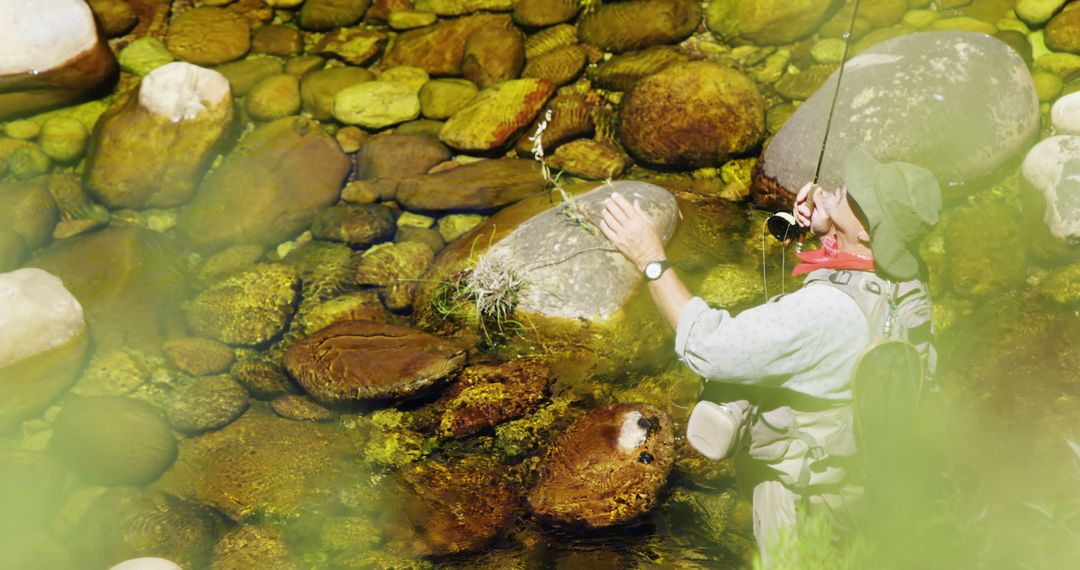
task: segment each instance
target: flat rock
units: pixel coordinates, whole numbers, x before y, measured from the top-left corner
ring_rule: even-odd
[[[284,362],[289,373],[318,401],[329,402],[406,397],[433,385],[447,380],[463,365],[465,354],[461,347],[418,330],[366,321],[344,321],[329,326],[295,344],[285,353]]]
[[[360,28],[340,28],[327,34],[307,52],[318,55],[325,55],[337,58],[351,65],[360,66],[366,65],[380,54],[388,39],[383,33]]]
[[[444,124],[439,133],[440,140],[456,150],[485,152],[501,148],[535,118],[555,89],[555,85],[546,79],[526,78],[506,81],[482,90]]]
[[[858,145],[882,162],[902,160],[932,170],[943,188],[985,176],[1021,150],[1034,138],[1039,126],[1038,98],[1030,74],[1021,57],[1004,43],[992,37],[969,32],[928,32],[907,35],[872,46],[848,62],[838,100],[819,181],[827,188],[841,184],[842,165],[852,147]],[[755,168],[754,197],[759,204],[788,208],[793,194],[813,175],[836,82],[836,73],[812,96],[804,102],[774,137]]]
[[[396,196],[398,183],[405,178],[422,175],[438,164],[450,159],[452,155],[449,149],[439,141],[431,137],[419,135],[381,134],[370,138],[364,143],[356,157],[356,170],[358,178],[370,182],[382,200],[393,200]]]
[[[383,81],[379,80],[355,85],[341,90],[335,95],[332,114],[340,122],[375,130],[387,127],[417,118],[420,113],[420,103],[416,92],[407,84],[394,81]]]
[[[242,140],[217,169],[204,178],[195,196],[181,211],[178,218],[178,230],[197,248],[211,250],[238,243],[275,244],[292,238],[309,225],[319,211],[338,199],[342,184],[350,168],[350,161],[334,140],[309,119],[298,117],[287,117],[262,125]]]
[[[223,8],[204,7],[189,10],[179,14],[171,20],[166,43],[169,51],[179,59],[198,65],[215,65],[242,58],[249,51],[251,44],[251,31],[250,24],[243,16]]]
[[[547,450],[540,464],[537,483],[528,493],[528,505],[532,512],[542,520],[560,525],[599,528],[627,522],[647,511],[657,503],[659,492],[665,484],[674,459],[674,434],[671,420],[666,414],[647,404],[618,404],[595,409],[571,424]]]
[[[481,88],[489,87],[497,83],[519,77],[525,63],[524,36],[517,28],[494,27],[477,30],[468,37],[463,55],[462,70],[463,77]]]
[[[197,184],[209,165],[215,146],[221,141],[233,117],[232,96],[228,80],[220,73],[183,62],[173,62],[157,68],[145,76],[137,89],[120,98],[99,120],[93,134],[84,177],[86,186],[95,199],[112,208],[172,207],[184,203],[194,194]]]
[[[445,211],[456,210],[489,211],[538,193],[544,189],[545,182],[535,161],[522,159],[500,159],[482,161],[435,173],[404,179],[398,184],[397,199],[400,204],[409,210]]]
[[[115,79],[118,69],[115,57],[98,32],[93,13],[88,5],[80,0],[43,0],[38,2],[10,4],[5,9],[9,16],[0,23],[0,35],[4,47],[0,61],[0,121],[71,103],[90,96],[99,88]]]
[[[406,65],[422,68],[433,76],[459,76],[462,71],[462,62],[468,37],[475,31],[482,29],[509,28],[512,24],[508,15],[500,14],[478,14],[453,19],[443,20],[433,25],[404,32],[397,37],[383,59],[383,64],[387,67],[398,65]]]

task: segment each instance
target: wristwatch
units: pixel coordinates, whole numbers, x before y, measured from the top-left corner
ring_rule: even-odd
[[[643,273],[647,280],[652,281],[659,279],[666,270],[671,266],[669,262],[665,258],[665,260],[652,261],[645,264]]]

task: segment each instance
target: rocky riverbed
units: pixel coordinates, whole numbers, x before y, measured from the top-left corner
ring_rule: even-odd
[[[946,212],[921,249],[930,269],[940,364],[934,407],[950,410],[934,441],[956,487],[941,501],[964,548],[954,568],[989,560],[1001,567],[1062,567],[1075,558],[1074,427],[1079,411],[1080,298],[1080,5],[1059,0],[860,0],[807,0],[0,0],[0,80],[0,505],[0,568],[103,568],[141,555],[168,558],[184,568],[739,568],[755,556],[748,499],[735,482],[733,463],[705,461],[680,438],[701,383],[674,360],[671,332],[654,309],[637,272],[595,229],[603,199],[615,191],[639,200],[667,241],[669,256],[696,295],[737,312],[798,284],[789,277],[791,254],[760,233],[770,209],[790,208],[792,192],[812,176],[834,91],[838,98],[822,180],[836,183],[836,166],[855,144],[883,159],[915,162],[935,172],[945,189]],[[842,85],[835,91],[848,23],[855,22]]]

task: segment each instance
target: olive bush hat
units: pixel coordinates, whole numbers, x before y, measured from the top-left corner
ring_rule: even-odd
[[[901,162],[881,163],[861,148],[854,146],[845,163],[844,182],[848,193],[856,202],[868,220],[871,239],[871,247],[877,267],[889,277],[900,280],[914,279],[918,275],[919,265],[916,253],[919,243],[938,221],[942,205],[940,187],[934,175],[923,167]]]

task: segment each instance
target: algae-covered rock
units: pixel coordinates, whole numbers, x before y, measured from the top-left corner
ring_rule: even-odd
[[[314,31],[326,31],[338,28],[350,26],[358,22],[370,5],[370,0],[307,0],[300,9],[298,23],[302,29]]]
[[[520,159],[503,159],[482,161],[431,174],[427,174],[402,180],[397,187],[397,201],[407,209],[427,211],[447,211],[458,210],[489,211],[538,193],[544,188],[545,182],[535,161]]]
[[[491,458],[479,456],[468,456],[448,463],[426,462],[416,464],[403,472],[398,481],[402,491],[400,495],[403,503],[396,510],[400,519],[391,522],[391,539],[400,543],[419,555],[440,555],[479,550],[492,541],[510,523],[518,498],[513,479],[508,475],[506,466]]]
[[[372,81],[344,88],[335,95],[332,112],[334,118],[343,123],[357,125],[371,129],[379,129],[417,118],[420,113],[420,103],[416,93],[408,84],[391,81]]]
[[[359,28],[340,28],[326,35],[307,51],[307,53],[335,57],[351,65],[364,66],[371,62],[376,56],[380,54],[387,41],[387,36],[380,32]]]
[[[514,27],[494,27],[479,29],[470,34],[465,44],[462,63],[462,76],[482,89],[497,83],[519,77],[525,62],[524,45],[524,35]]]
[[[89,132],[81,122],[73,118],[61,117],[54,117],[43,123],[39,141],[42,151],[51,159],[59,163],[68,163],[76,161],[82,157],[86,149],[89,136]]]
[[[1075,6],[1066,6],[1066,8],[1051,19],[1044,28],[1044,36],[1047,47],[1055,51],[1074,53],[1080,52],[1080,13]]]
[[[350,162],[335,141],[308,119],[288,116],[259,127],[239,143],[218,168],[203,180],[196,195],[180,212],[177,229],[195,246],[202,249],[214,249],[235,243],[275,244],[293,237],[310,224],[317,212],[335,201],[350,167]]]
[[[777,93],[789,100],[804,100],[810,97],[825,83],[837,66],[832,65],[820,64],[811,66],[803,70],[788,71],[773,85]]]
[[[537,483],[528,493],[528,504],[533,513],[543,520],[562,525],[600,528],[627,522],[652,508],[657,502],[659,492],[666,482],[674,457],[674,435],[672,423],[666,414],[647,404],[617,404],[596,409],[578,419],[549,447],[539,468],[540,474]]]
[[[256,345],[266,342],[282,331],[293,314],[293,306],[299,285],[298,277],[292,268],[279,264],[262,264],[253,269],[226,279],[208,288],[184,306],[188,322],[197,334],[229,344],[240,345]]]
[[[402,311],[411,307],[417,286],[417,282],[422,278],[434,258],[433,250],[427,244],[415,241],[391,244],[368,251],[361,260],[357,270],[356,283],[362,285],[371,285],[380,287],[380,296],[388,309]]]
[[[450,214],[439,218],[437,226],[439,232],[445,242],[450,242],[465,234],[472,229],[485,221],[487,217],[477,214]]]
[[[744,2],[737,0],[717,0],[710,3],[706,10],[706,21],[710,30],[724,41],[736,44],[779,45],[792,43],[812,34],[823,22],[837,3],[833,0],[770,0],[751,2]]]
[[[541,363],[527,360],[519,360],[503,364],[467,366],[434,406],[441,412],[437,430],[440,436],[461,439],[509,420],[516,419],[528,412],[544,399],[544,394],[550,375],[549,369]]]
[[[181,432],[196,434],[219,429],[229,424],[237,418],[248,408],[249,400],[248,392],[227,374],[198,379],[174,391],[169,397],[165,406],[166,417],[171,425]]]
[[[587,180],[599,180],[619,178],[633,162],[630,158],[614,145],[590,139],[579,139],[567,143],[558,147],[549,160],[549,166],[562,171],[567,174]]]
[[[242,244],[226,248],[207,258],[194,272],[197,284],[201,289],[232,275],[252,268],[263,255],[264,249],[260,246]]]
[[[296,77],[288,74],[270,76],[255,85],[245,98],[245,108],[250,116],[256,120],[269,121],[298,113],[301,107],[300,82]]]
[[[0,36],[6,56],[0,66],[0,121],[71,103],[90,96],[100,88],[115,80],[117,67],[114,55],[99,33],[90,7],[82,0],[43,0],[39,2],[11,4],[4,6],[7,17],[0,24]]]
[[[296,391],[296,389],[291,382],[280,365],[263,359],[250,359],[237,361],[230,370],[229,374],[247,390],[252,396],[262,399],[272,399],[281,395]]]
[[[617,2],[604,5],[580,19],[578,33],[582,42],[594,45],[604,50],[619,53],[658,45],[675,43],[688,37],[699,25],[702,15],[700,4],[692,0],[635,0],[627,2]]]
[[[143,78],[136,94],[121,98],[98,122],[88,155],[85,182],[92,195],[107,206],[134,208],[177,206],[191,197],[212,156],[212,152],[223,136],[232,118],[232,101],[228,81],[219,73],[182,62],[174,62],[156,69]]]
[[[312,225],[312,235],[317,239],[342,242],[358,247],[364,247],[392,239],[395,225],[392,212],[384,206],[376,204],[368,205],[335,205],[319,213]]]
[[[409,396],[419,391],[446,380],[460,368],[464,360],[464,350],[452,343],[414,329],[363,321],[344,321],[329,326],[293,345],[285,354],[284,363],[287,370],[317,401],[332,402]]]
[[[224,8],[204,7],[191,9],[176,16],[170,22],[166,44],[170,52],[179,59],[198,65],[214,65],[238,59],[246,55],[250,48],[251,38],[250,23],[243,17]]]
[[[151,369],[144,355],[134,351],[118,349],[106,351],[100,351],[93,355],[71,393],[81,396],[122,396],[130,394],[145,384],[151,378]]]
[[[477,87],[470,81],[463,79],[446,78],[448,79],[434,79],[424,84],[419,93],[421,112],[425,118],[439,120],[448,118],[462,108],[475,96],[478,91]]]
[[[162,41],[150,36],[138,39],[121,49],[118,55],[118,61],[122,70],[137,76],[143,76],[157,68],[175,61],[175,57],[168,50]]]
[[[271,570],[295,570],[299,568],[291,561],[288,548],[282,540],[281,532],[272,526],[241,525],[225,533],[213,548],[213,559],[210,566],[211,570],[242,570],[256,568]]]
[[[211,549],[216,539],[218,523],[217,517],[207,509],[197,507],[156,492],[128,487],[122,487],[109,490],[97,497],[79,522],[74,534],[76,551],[81,554],[80,561],[88,566],[106,568],[124,561],[149,555],[164,557],[186,567],[204,567],[209,560]]]
[[[435,23],[438,19],[437,15],[429,12],[424,12],[409,10],[397,10],[389,13],[387,17],[387,23],[390,28],[397,31],[405,31],[429,26]]]
[[[480,91],[472,100],[450,118],[440,130],[439,138],[450,147],[464,151],[491,151],[502,147],[532,121],[554,90],[554,84],[544,79],[527,78],[505,81]]]
[[[377,291],[365,290],[351,293],[331,298],[315,306],[297,316],[306,332],[314,332],[340,321],[351,320],[365,320],[386,323],[389,319],[389,315],[379,300]]]
[[[18,179],[26,180],[46,173],[52,165],[48,156],[36,145],[28,143],[14,150],[7,158],[8,171]]]
[[[698,294],[710,305],[727,309],[737,309],[746,307],[755,301],[761,300],[762,287],[760,273],[752,268],[734,264],[722,264],[716,266],[707,273],[699,288]]]
[[[355,458],[361,442],[356,435],[332,424],[302,423],[276,417],[270,412],[253,409],[226,428],[182,442],[176,465],[155,485],[158,489],[175,496],[217,509],[236,522],[255,519],[282,520],[298,515],[305,506],[334,497],[341,486],[356,471]]]
[[[407,31],[399,35],[383,58],[382,62],[384,66],[407,65],[421,68],[434,76],[457,76],[461,74],[466,41],[473,32],[483,29],[507,29],[512,25],[508,16],[501,14],[477,14],[459,18],[444,20],[427,27]]]
[[[0,298],[4,299],[4,309],[0,314],[0,433],[6,432],[20,421],[40,412],[69,388],[83,366],[87,343],[86,326],[82,307],[58,278],[38,269],[27,268],[0,274]]]
[[[1016,215],[1017,203],[995,200],[983,200],[977,205],[968,205],[950,212],[945,220],[945,249],[950,257],[946,275],[950,290],[964,297],[996,297],[1023,285],[1025,274],[1026,249],[1021,247],[987,247],[987,244],[1017,244],[1023,240],[1021,221]],[[983,228],[983,240],[970,239],[975,228]]]
[[[1016,16],[1024,22],[1032,26],[1038,26],[1047,22],[1065,2],[1064,0],[1017,0],[1015,7]]]
[[[152,406],[144,402],[124,397],[98,396],[70,400],[63,407],[53,424],[54,431],[51,447],[65,464],[85,481],[100,485],[143,485],[155,480],[174,463],[177,452],[176,441],[167,423]]]
[[[378,76],[378,81],[392,81],[407,84],[418,94],[423,86],[430,80],[429,74],[421,68],[409,66],[395,66],[383,70]]]
[[[335,413],[331,410],[318,404],[308,397],[295,394],[285,394],[274,399],[271,403],[271,407],[275,413],[284,418],[299,421],[325,421],[335,418]]]
[[[764,134],[764,102],[755,82],[737,70],[705,62],[696,62],[670,66],[640,82],[624,97],[620,110],[619,138],[629,152],[640,160],[657,164],[684,167],[719,166],[731,156],[745,152],[756,146]]]
[[[922,166],[933,172],[944,190],[950,185],[983,177],[1027,145],[1039,127],[1038,101],[1031,75],[1020,56],[998,39],[970,32],[923,32],[892,39],[870,48],[848,61],[838,97],[827,149],[823,159],[820,182],[826,187],[840,185],[843,162],[853,146],[858,145],[882,162],[903,161]],[[755,200],[762,204],[789,205],[791,197],[804,183],[818,161],[821,137],[836,86],[835,73],[803,103],[771,141],[755,171]],[[910,78],[897,88],[890,83],[901,73]]]
[[[585,48],[579,45],[573,45],[554,49],[528,61],[521,73],[521,77],[533,77],[546,79],[557,86],[565,85],[575,80],[584,68],[587,62],[587,54]]]
[[[366,141],[356,158],[356,171],[359,179],[370,182],[370,186],[382,200],[393,200],[396,196],[398,183],[403,179],[425,174],[433,167],[451,158],[451,151],[437,140],[427,136],[394,134],[379,134]]]
[[[316,71],[304,75],[301,85],[301,94],[304,112],[311,114],[316,119],[322,121],[333,119],[334,100],[337,93],[344,89],[374,80],[374,75],[365,69],[353,67],[339,67]]]
[[[546,153],[561,144],[579,137],[592,136],[594,129],[594,123],[591,112],[596,108],[580,95],[563,93],[552,97],[542,111],[523,132],[514,148],[520,157],[533,158],[534,148],[537,141],[532,138],[542,122],[546,124],[541,134],[540,143]]]
[[[505,422],[495,426],[495,445],[505,456],[513,458],[528,456],[545,447],[552,441],[583,412],[574,406],[576,401],[573,395],[565,393],[554,397],[523,417]]]
[[[105,36],[111,38],[121,36],[131,30],[138,22],[138,16],[130,4],[123,0],[89,0],[89,5],[100,23]]]
[[[171,364],[180,370],[194,376],[205,376],[225,372],[232,366],[234,359],[233,351],[226,345],[213,340],[196,337],[187,337],[167,340],[163,345],[162,351]]]
[[[549,26],[562,23],[573,19],[581,8],[582,4],[576,0],[518,0],[513,7],[512,18],[515,23],[522,26],[536,28]]]
[[[529,36],[525,42],[525,53],[527,59],[534,58],[555,48],[579,43],[576,25],[568,24],[558,24],[539,31]]]
[[[414,5],[416,10],[431,12],[441,16],[456,16],[484,10],[489,11],[510,11],[513,6],[513,0],[414,0]]]

